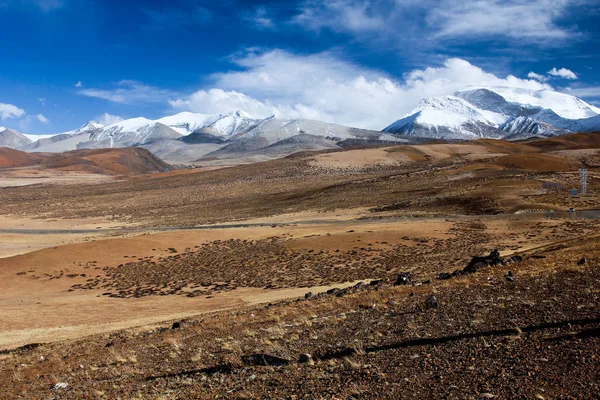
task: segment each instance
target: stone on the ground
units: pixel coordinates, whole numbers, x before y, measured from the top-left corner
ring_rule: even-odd
[[[299,363],[303,364],[314,365],[314,361],[311,355],[307,353],[304,353],[299,356]]]
[[[435,295],[431,295],[426,299],[425,306],[427,310],[437,308],[439,307],[439,304],[437,299]]]
[[[409,272],[402,272],[404,273],[400,273],[395,283],[396,287],[398,285],[408,285],[412,284],[412,274]]]

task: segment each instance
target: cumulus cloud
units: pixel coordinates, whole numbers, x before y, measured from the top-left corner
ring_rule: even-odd
[[[42,122],[42,123],[46,124],[50,122],[44,115],[40,114],[39,113],[36,117],[38,121]]]
[[[131,80],[123,80],[117,83],[116,88],[108,89],[103,89],[89,88],[78,91],[78,94],[90,97],[98,98],[117,103],[128,104],[142,104],[161,103],[165,102],[165,98],[175,95],[173,91],[152,86]]]
[[[467,0],[460,1],[450,0],[386,0],[374,1],[352,0],[306,0],[291,20],[306,29],[317,31],[327,29],[337,32],[354,34],[361,40],[366,32],[384,39],[405,40],[410,36],[423,42],[423,37],[440,40],[467,37],[471,40],[501,37],[536,43],[544,42],[548,45],[556,45],[560,40],[576,37],[579,33],[558,23],[565,16],[566,12],[576,6],[593,4],[593,0]]]
[[[534,72],[529,72],[528,76],[530,79],[534,79],[540,82],[546,82],[550,80],[555,78],[559,78],[571,80],[575,80],[579,78],[573,71],[563,68],[558,69],[554,67],[544,75],[538,74]]]
[[[11,104],[0,103],[0,119],[5,120],[11,118],[19,118],[25,115],[25,111],[22,109],[15,106]]]
[[[331,53],[322,53],[310,55],[298,55],[279,50],[251,54],[234,60],[240,70],[213,75],[213,89],[204,89],[187,96],[171,100],[170,104],[177,109],[205,113],[223,113],[241,109],[262,118],[274,114],[282,117],[315,119],[362,128],[380,129],[411,111],[423,97],[448,95],[467,87],[490,86],[507,86],[538,90],[551,88],[548,84],[532,79],[520,79],[514,76],[498,77],[464,60],[455,58],[448,59],[440,66],[417,69],[398,79],[375,70],[361,67],[346,61]]]
[[[106,125],[110,125],[124,120],[125,119],[121,117],[116,115],[112,115],[108,113],[104,113],[100,115],[95,117],[94,119],[101,124]]]
[[[75,85],[76,88],[80,88],[84,86],[83,85],[81,81],[78,81]]]
[[[528,78],[533,79],[534,79],[540,82],[544,82],[547,81],[548,78],[546,76],[538,74],[532,71],[527,74]]]
[[[549,71],[548,70],[548,74],[553,76],[555,77],[559,77],[565,79],[574,80],[578,79],[578,76],[572,71],[568,69],[564,68],[557,69],[556,66]]]

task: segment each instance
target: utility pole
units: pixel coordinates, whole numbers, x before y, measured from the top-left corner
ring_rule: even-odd
[[[581,193],[582,195],[586,195],[587,191],[587,169],[583,168],[582,168],[578,171],[580,171],[581,181]]]

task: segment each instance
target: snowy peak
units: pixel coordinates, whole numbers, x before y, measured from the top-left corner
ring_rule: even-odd
[[[77,148],[85,148],[126,147],[147,144],[160,140],[169,139],[176,139],[182,136],[178,132],[159,122],[150,120],[142,117],[138,117],[118,122],[107,126],[98,130],[90,135],[89,141],[79,144]]]
[[[423,99],[416,108],[404,117],[385,128],[384,132],[434,138],[456,139],[491,138],[524,138],[530,136],[552,136],[588,130],[599,125],[596,119],[600,113],[599,109],[573,96],[548,90],[531,90],[501,87],[491,88],[471,88],[457,92],[452,96],[446,96]]]
[[[182,112],[172,116],[167,116],[156,121],[161,123],[175,130],[181,134],[186,135],[191,133],[198,129],[200,129],[215,121],[215,116],[211,115],[191,113],[192,112]]]
[[[259,120],[242,111],[236,111],[231,113],[212,115],[183,112],[175,115],[162,118],[156,121],[168,126],[183,135],[187,135],[193,132],[204,129],[212,130],[212,134],[223,136],[230,136],[235,135],[255,124]]]
[[[97,121],[91,120],[86,123],[74,132],[74,134],[76,134],[93,131],[103,128],[105,125],[98,123]]]
[[[28,144],[32,142],[28,137],[14,130],[7,128],[2,128],[0,131],[0,147],[17,148]]]

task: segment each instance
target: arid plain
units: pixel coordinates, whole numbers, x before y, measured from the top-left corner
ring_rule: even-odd
[[[600,234],[600,133],[586,133],[520,142],[485,140],[463,143],[439,143],[296,154],[283,159],[224,168],[170,169],[144,151],[108,151],[15,161],[18,154],[0,154],[0,338],[0,398],[294,398],[372,398],[375,391],[384,399],[407,395],[418,398],[595,398],[599,393],[598,339]],[[495,248],[507,259],[518,254],[524,262],[485,268],[473,273],[451,273],[467,266],[472,256],[488,255]],[[579,188],[579,171],[588,168],[588,195],[570,195],[570,189]],[[410,273],[409,281],[395,284],[400,273]]]

